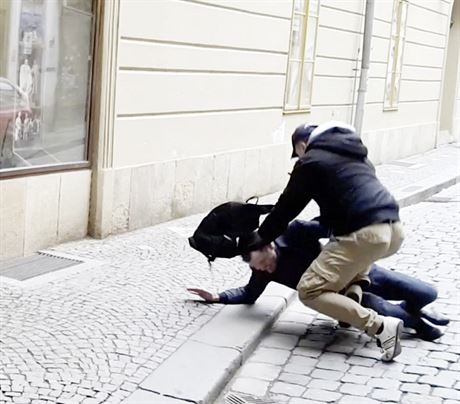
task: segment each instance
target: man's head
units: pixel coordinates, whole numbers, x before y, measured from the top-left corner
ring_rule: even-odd
[[[249,263],[250,269],[263,272],[272,273],[276,271],[277,265],[277,255],[275,247],[273,242],[259,249],[243,255],[242,257],[245,262]]]
[[[293,149],[291,158],[300,157],[305,153],[310,136],[313,131],[318,125],[306,124],[302,124],[296,128],[292,135],[292,147]]]

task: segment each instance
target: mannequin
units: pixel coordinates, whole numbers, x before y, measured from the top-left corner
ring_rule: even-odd
[[[36,60],[34,60],[33,63],[31,70],[32,82],[32,96],[31,100],[34,104],[38,104],[39,88],[39,66]]]
[[[20,66],[19,75],[19,86],[24,93],[30,98],[31,93],[33,84],[32,74],[31,69],[29,65],[28,59],[25,59],[23,64]]]
[[[17,115],[15,122],[14,133],[14,140],[16,141],[20,138],[22,138],[22,124],[21,115],[20,111]]]
[[[31,131],[31,122],[30,118],[28,114],[26,114],[23,125],[23,137],[24,139],[28,139],[30,137]]]

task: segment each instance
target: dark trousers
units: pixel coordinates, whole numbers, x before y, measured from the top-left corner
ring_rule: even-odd
[[[432,302],[437,298],[437,291],[432,285],[409,276],[395,271],[385,269],[374,264],[371,269],[369,276],[371,281],[371,285],[364,288],[363,292],[362,305],[375,311],[381,315],[395,317],[403,320],[405,327],[411,328],[415,328],[420,321],[420,311],[423,307]],[[387,301],[402,301],[398,304],[394,304]]]

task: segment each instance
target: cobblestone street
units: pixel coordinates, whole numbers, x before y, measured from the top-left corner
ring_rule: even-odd
[[[228,386],[228,393],[241,396],[245,394],[270,399],[275,403],[310,404],[327,402],[345,404],[376,404],[382,402],[399,402],[407,404],[454,404],[460,402],[460,301],[458,293],[460,286],[460,185],[456,185],[430,198],[426,201],[402,210],[402,219],[405,225],[406,241],[398,254],[382,262],[383,266],[396,269],[436,285],[439,292],[438,300],[431,306],[451,319],[442,338],[433,343],[423,341],[404,334],[402,354],[391,364],[381,363],[379,350],[370,338],[358,331],[339,329],[335,321],[307,309],[297,300],[283,313],[271,331]]]
[[[99,265],[76,274],[65,270],[58,272],[53,280],[47,283],[30,287],[19,286],[2,281],[1,292],[0,322],[1,326],[0,402],[31,403],[118,403],[136,389],[139,383],[217,312],[221,307],[187,301],[186,287],[205,285],[221,288],[229,287],[238,279],[247,274],[247,269],[240,259],[219,261],[214,264],[210,273],[206,259],[189,247],[186,240],[201,218],[194,216],[102,241],[84,240],[59,247],[55,251],[64,252],[80,259],[98,259]]]
[[[87,266],[82,270],[63,269],[40,281],[12,282],[3,277],[0,286],[0,403],[52,403],[73,404],[120,403],[185,342],[223,309],[222,305],[208,305],[194,302],[185,290],[186,286],[220,290],[243,284],[249,275],[248,267],[239,258],[215,261],[210,272],[205,258],[189,247],[187,240],[203,216],[197,215],[102,240],[87,239],[58,246],[50,251],[83,260]],[[259,396],[269,395],[279,402],[290,400],[295,404],[307,404],[304,395],[313,400],[334,402],[336,398],[358,395],[372,397],[377,401],[398,397],[402,394],[407,403],[414,403],[432,391],[434,404],[446,397],[445,404],[451,404],[460,379],[459,303],[455,296],[459,278],[455,270],[459,266],[458,237],[460,215],[458,202],[426,202],[403,210],[407,236],[404,248],[394,261],[398,269],[435,282],[441,291],[436,307],[450,316],[453,320],[441,342],[430,344],[408,339],[404,343],[406,350],[395,365],[383,366],[373,358],[380,352],[366,337],[355,332],[336,330],[330,320],[316,317],[297,304],[292,305],[276,325],[275,331],[262,345],[236,380],[234,391],[248,391]],[[302,214],[309,219],[318,213],[313,205]],[[459,201],[458,186],[439,195],[454,195]],[[404,174],[396,174],[385,178],[390,185]],[[265,202],[276,201],[276,195],[271,195]],[[339,353],[356,351],[349,357]],[[433,166],[427,165],[425,169],[433,171]],[[440,155],[438,165],[446,157]]]

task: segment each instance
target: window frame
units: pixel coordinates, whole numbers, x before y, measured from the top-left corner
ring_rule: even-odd
[[[405,45],[407,28],[407,20],[409,8],[409,4],[408,0],[394,0],[393,5],[393,11],[389,42],[389,46],[387,60],[387,68],[383,98],[383,111],[397,111],[399,108],[399,99],[401,83]],[[392,65],[390,70],[391,53],[393,47],[393,43],[395,43],[395,52],[393,56]],[[401,19],[402,17],[403,7],[406,7],[404,24],[403,25]],[[388,99],[387,92],[389,80],[391,84],[390,89],[390,95]],[[394,84],[398,75],[399,77],[397,92]],[[396,25],[395,35],[393,37],[393,29]],[[398,60],[400,60],[400,64],[398,67]]]
[[[294,0],[292,8],[291,22],[289,42],[289,46],[287,62],[285,88],[283,102],[283,114],[294,114],[310,112],[312,106],[311,104],[314,74],[315,74],[317,37],[318,32],[320,8],[321,4],[321,0],[305,0],[304,8],[301,12],[297,12],[295,6],[295,0]],[[290,87],[290,76],[291,66],[293,62],[300,63],[298,83],[295,83],[297,90],[297,101],[296,105],[288,104],[288,90]],[[293,29],[295,18],[300,16],[302,17],[300,31],[300,59],[291,58]],[[312,44],[313,50],[311,59],[305,60],[306,46],[308,42],[307,34],[309,26],[309,20],[315,19],[314,36]],[[308,103],[303,104],[302,99],[304,76],[304,72],[305,64],[311,64],[311,78],[308,90]],[[314,13],[311,13],[310,6],[312,2],[316,2],[317,7]]]
[[[88,169],[92,167],[92,159],[91,146],[93,141],[93,137],[94,128],[98,126],[93,124],[93,114],[98,102],[94,102],[95,87],[94,89],[95,82],[93,79],[96,71],[97,65],[96,61],[101,59],[101,52],[97,50],[97,41],[101,27],[103,11],[103,3],[99,0],[92,0],[91,45],[90,61],[91,65],[89,70],[87,87],[86,120],[85,159],[79,161],[23,167],[6,168],[0,169],[0,180],[54,173]],[[63,6],[81,13],[88,14],[67,5],[67,2],[63,2]]]

